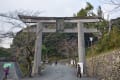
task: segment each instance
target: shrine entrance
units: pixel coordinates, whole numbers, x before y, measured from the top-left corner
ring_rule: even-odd
[[[20,19],[25,23],[34,23],[38,26],[34,28],[30,28],[32,29],[29,31],[36,32],[37,35],[36,36],[35,51],[34,60],[32,73],[33,75],[38,74],[38,72],[41,60],[41,56],[42,42],[42,33],[49,32],[49,33],[53,32],[68,33],[78,33],[78,59],[80,60],[78,60],[81,67],[81,71],[83,75],[85,73],[84,69],[85,71],[85,48],[84,37],[84,33],[87,33],[98,32],[97,29],[93,28],[90,28],[88,29],[84,27],[84,23],[94,22],[98,22],[100,20],[96,17],[43,17],[27,16],[19,15]],[[69,25],[70,24],[72,25]]]

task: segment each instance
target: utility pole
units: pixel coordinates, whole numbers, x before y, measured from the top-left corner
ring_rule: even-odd
[[[108,22],[108,28],[109,26],[108,33],[109,34],[111,30],[111,22],[109,14],[108,14],[107,18]]]

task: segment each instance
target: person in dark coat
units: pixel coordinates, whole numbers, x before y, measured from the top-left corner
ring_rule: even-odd
[[[81,79],[81,68],[79,64],[77,66],[77,77],[80,77]]]
[[[55,65],[57,65],[57,59],[55,62]]]
[[[6,67],[4,70],[5,75],[4,79],[7,79],[7,77],[9,73],[9,67]]]

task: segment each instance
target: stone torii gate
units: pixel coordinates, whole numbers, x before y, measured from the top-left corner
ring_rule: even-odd
[[[36,23],[37,27],[38,28],[31,28],[32,33],[33,32],[36,32],[37,36],[36,34],[35,52],[34,57],[34,61],[32,73],[33,75],[38,74],[39,67],[41,63],[40,64],[41,60],[41,56],[42,42],[42,33],[45,32],[56,32],[71,33],[78,33],[78,53],[79,63],[82,65],[80,65],[82,70],[81,70],[83,74],[85,71],[84,72],[85,68],[85,48],[84,37],[84,33],[87,33],[98,32],[97,29],[88,29],[84,28],[84,24],[83,26],[84,23],[93,22],[98,22],[99,20],[99,18],[95,17],[43,17],[27,16],[19,15],[19,18],[25,23]],[[69,28],[70,29],[65,28],[65,24],[67,23],[68,24],[74,24],[72,25],[77,27]],[[50,25],[55,27],[53,28],[48,28],[46,27]]]

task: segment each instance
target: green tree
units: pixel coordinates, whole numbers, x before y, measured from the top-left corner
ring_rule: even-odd
[[[120,38],[120,34],[119,36],[120,32],[120,29],[118,27],[114,26],[111,31],[109,35],[107,34],[109,33],[105,33],[101,38],[101,39],[98,40],[100,41],[96,42],[98,43],[91,47],[91,48],[88,52],[88,56],[91,52],[93,48],[94,49],[93,53],[95,54],[93,55],[96,55],[107,51],[120,48],[120,40],[119,42]]]
[[[8,49],[0,47],[0,57],[11,57],[12,55],[11,51],[9,50],[11,49]]]
[[[95,15],[92,10],[95,8],[88,2],[85,4],[87,4],[85,8],[83,10],[83,8],[78,12],[76,16],[80,17],[91,16]]]
[[[32,64],[34,53],[35,37],[34,34],[30,32],[24,32],[20,31],[19,34],[18,32],[13,41],[13,43],[11,47],[11,48],[17,51],[15,51],[16,53],[16,55],[18,62],[23,62],[21,63],[23,66],[27,66],[26,71],[29,72],[25,74],[29,74],[27,75],[31,76],[32,66]],[[25,63],[24,65],[22,64]]]

